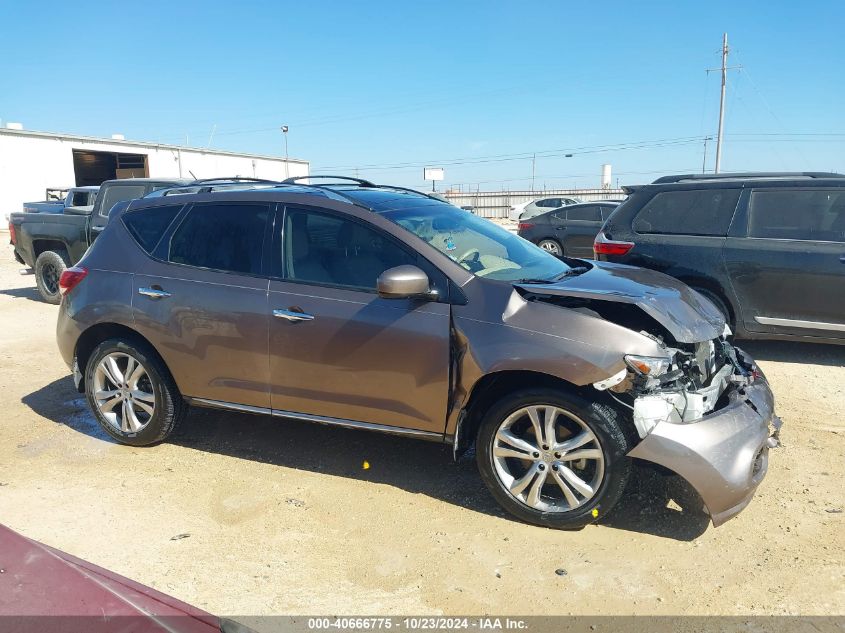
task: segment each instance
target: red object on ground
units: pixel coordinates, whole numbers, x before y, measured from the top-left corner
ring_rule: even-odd
[[[0,524],[0,630],[27,633],[84,631],[94,633],[138,632],[173,633],[220,633],[220,621],[217,617],[165,594],[60,551],[22,536]]]

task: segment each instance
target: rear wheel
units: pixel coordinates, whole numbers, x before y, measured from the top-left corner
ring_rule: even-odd
[[[89,404],[101,427],[111,436],[122,443],[137,446],[144,446],[161,442],[169,436],[185,415],[187,407],[166,367],[146,345],[132,341],[112,339],[103,342],[93,351],[88,362],[85,375],[86,394]]]
[[[69,265],[68,257],[64,252],[50,251],[44,251],[37,258],[35,264],[35,272],[37,288],[40,295],[45,302],[53,304],[59,304],[61,300],[61,294],[59,288],[59,280],[62,273]]]
[[[563,255],[563,249],[561,245],[557,240],[551,239],[543,239],[538,242],[538,246],[551,254],[559,257]]]
[[[630,473],[630,459],[625,456],[632,445],[618,413],[608,406],[587,400],[577,395],[550,389],[524,389],[504,398],[491,408],[482,422],[476,451],[478,466],[484,481],[501,506],[515,516],[529,523],[560,529],[578,529],[608,513],[621,497]]]

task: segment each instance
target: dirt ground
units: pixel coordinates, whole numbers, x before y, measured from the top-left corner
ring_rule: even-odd
[[[255,416],[196,410],[171,442],[146,450],[117,445],[100,431],[56,350],[54,335],[56,307],[38,301],[33,275],[21,276],[7,246],[0,253],[0,521],[19,532],[164,591],[214,613],[234,615],[283,614],[844,614],[845,602],[845,347],[782,343],[745,344],[770,378],[784,423],[781,448],[771,453],[769,474],[751,505],[741,515],[715,530],[700,513],[680,510],[659,485],[642,486],[605,522],[577,532],[560,532],[525,525],[502,514],[484,488],[471,458],[454,465],[449,448],[420,441]]]

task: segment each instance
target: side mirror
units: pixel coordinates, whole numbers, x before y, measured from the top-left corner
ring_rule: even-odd
[[[398,299],[414,297],[431,297],[430,282],[424,271],[414,265],[402,265],[384,271],[377,279],[377,289],[380,297],[388,299]]]

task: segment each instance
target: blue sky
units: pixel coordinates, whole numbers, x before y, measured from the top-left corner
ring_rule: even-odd
[[[136,139],[281,155],[285,149],[279,125],[289,124],[290,155],[311,160],[313,171],[355,174],[382,182],[422,187],[422,164],[446,165],[446,183],[486,189],[528,187],[534,151],[536,186],[597,186],[602,163],[611,163],[621,184],[649,181],[661,173],[701,171],[704,136],[716,132],[720,78],[704,69],[718,67],[722,32],[728,31],[732,53],[729,63],[744,68],[730,73],[723,169],[845,170],[845,3],[839,2],[438,2],[163,2],[148,0],[144,3],[88,2],[3,3],[0,48],[0,121],[21,121],[28,129],[108,136],[114,132]],[[714,143],[708,144],[708,169],[713,167]]]

